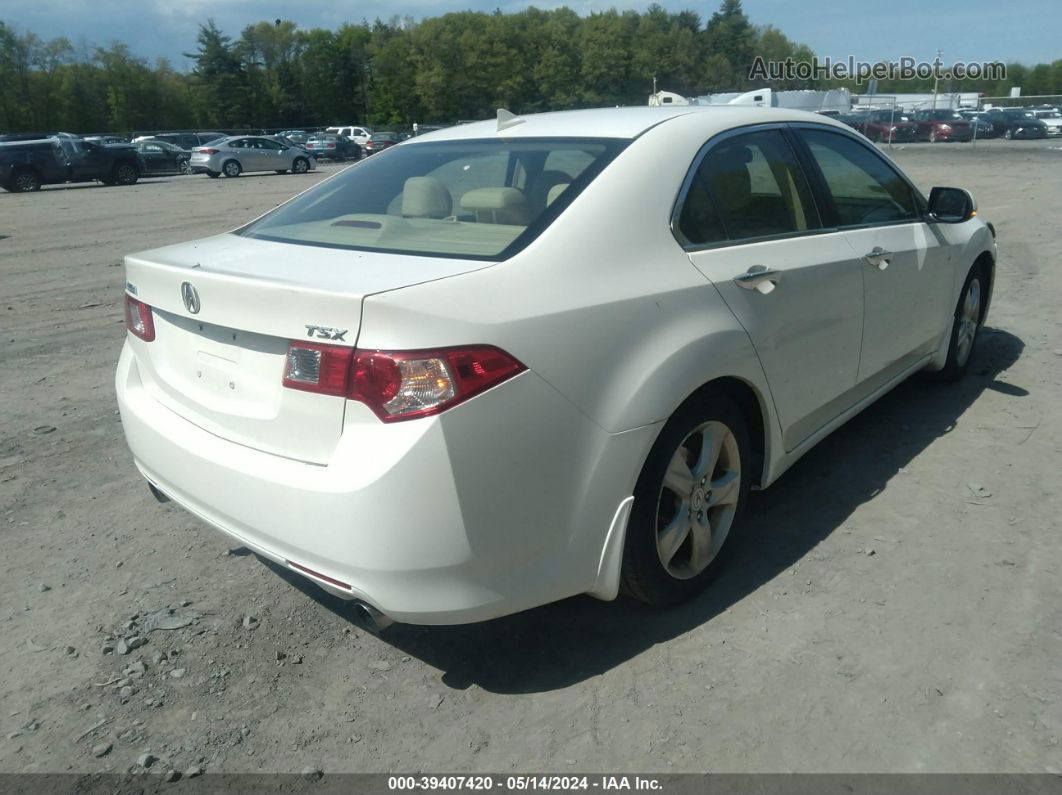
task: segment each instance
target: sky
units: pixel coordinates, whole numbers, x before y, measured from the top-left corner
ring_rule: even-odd
[[[888,2],[831,0],[744,0],[743,8],[754,25],[773,24],[795,41],[807,44],[817,55],[870,61],[895,60],[905,56],[931,61],[939,48],[945,65],[961,61],[1017,61],[1030,65],[1062,58],[1062,2],[1058,0],[1021,0],[1017,3],[997,0],[892,0]],[[612,8],[644,10],[651,0],[548,0],[532,3],[509,0],[391,0],[378,4],[333,0],[0,0],[0,20],[22,32],[32,31],[44,39],[65,36],[77,45],[105,45],[117,40],[126,43],[134,54],[151,59],[159,56],[168,57],[175,68],[186,70],[192,65],[182,54],[194,50],[198,24],[211,17],[234,39],[246,25],[264,19],[291,19],[302,28],[321,27],[335,29],[343,23],[407,15],[417,19],[465,9],[517,11],[531,4],[544,9],[567,6],[583,15]],[[701,4],[679,0],[660,0],[660,4],[673,12],[692,8],[706,20],[719,6],[718,0]]]

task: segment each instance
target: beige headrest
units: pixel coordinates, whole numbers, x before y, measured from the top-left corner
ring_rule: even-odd
[[[563,183],[552,186],[548,192],[546,199],[546,207],[550,206],[569,186],[570,183]]]
[[[488,187],[469,190],[461,197],[461,205],[464,210],[475,212],[478,222],[491,222],[499,224],[526,225],[529,221],[529,210],[527,196],[517,188],[505,187]]]
[[[452,215],[452,198],[446,187],[437,179],[433,177],[410,177],[404,184],[401,214],[406,217],[425,218],[446,218]]]

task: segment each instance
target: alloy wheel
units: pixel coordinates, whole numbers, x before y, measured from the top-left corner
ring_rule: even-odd
[[[973,278],[970,283],[963,299],[958,319],[959,326],[957,336],[956,363],[961,367],[966,363],[970,355],[980,319],[980,295],[981,291],[979,279]]]
[[[17,192],[28,192],[36,190],[39,186],[37,178],[34,174],[24,172],[17,175],[14,182]]]
[[[673,453],[660,489],[657,506],[656,545],[658,557],[668,574],[677,579],[690,579],[703,572],[719,552],[731,528],[741,492],[741,462],[737,438],[726,424],[713,420],[700,425],[691,432]]]

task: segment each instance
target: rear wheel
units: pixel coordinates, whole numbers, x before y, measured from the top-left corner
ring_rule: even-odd
[[[217,179],[220,175],[220,172],[210,171],[208,170],[206,173],[209,177],[213,179]]]
[[[139,178],[139,172],[133,165],[126,163],[121,163],[116,166],[112,175],[113,183],[120,185],[131,185],[136,183]]]
[[[183,160],[178,163],[178,169],[180,174],[184,175],[188,175],[192,173],[189,161],[187,160]]]
[[[291,171],[296,174],[301,174],[306,173],[309,169],[309,163],[304,157],[297,157],[293,162]]]
[[[624,591],[638,600],[654,605],[668,605],[683,601],[699,593],[714,576],[733,542],[727,543],[739,526],[751,481],[748,466],[751,459],[748,433],[742,411],[728,398],[719,394],[710,394],[686,403],[666,424],[648,456],[637,484],[624,549],[622,580]]]
[[[241,165],[236,160],[229,160],[224,163],[222,167],[222,173],[228,178],[234,178],[240,176],[242,169]]]
[[[16,173],[9,183],[8,189],[13,192],[29,192],[41,190],[41,181],[39,177],[35,172],[28,170],[23,170]]]

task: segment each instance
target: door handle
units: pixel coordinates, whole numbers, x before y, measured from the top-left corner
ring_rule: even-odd
[[[871,251],[863,256],[867,263],[878,268],[880,270],[885,270],[888,266],[893,254],[879,246],[875,246]]]
[[[765,295],[773,291],[781,279],[782,272],[771,270],[762,265],[754,265],[745,273],[734,277],[733,281],[743,288],[757,291]]]

